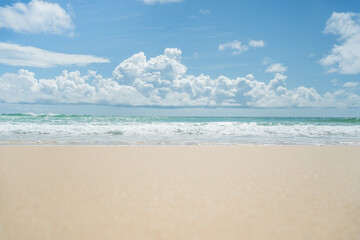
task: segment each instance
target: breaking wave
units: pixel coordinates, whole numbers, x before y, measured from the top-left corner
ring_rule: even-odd
[[[62,144],[109,145],[134,145],[143,144],[156,145],[160,144],[169,145],[183,145],[190,144],[194,145],[205,144],[274,145],[360,145],[360,118],[258,118],[214,117],[133,117],[111,116],[74,115],[56,114],[38,114],[28,113],[26,114],[0,114],[0,144],[11,142],[21,143],[40,142]]]

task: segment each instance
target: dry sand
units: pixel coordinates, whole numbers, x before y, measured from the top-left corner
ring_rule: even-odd
[[[360,240],[360,147],[272,147],[214,146],[98,147],[79,146],[55,147],[7,147],[0,147],[0,240],[133,240],[169,239],[238,240],[266,239],[343,240]]]

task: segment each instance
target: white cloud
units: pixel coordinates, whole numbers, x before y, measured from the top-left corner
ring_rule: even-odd
[[[220,44],[219,46],[219,50],[224,50],[228,49],[235,50],[234,52],[233,50],[233,54],[239,54],[243,52],[248,50],[248,47],[243,45],[242,44],[240,41],[234,40],[236,41],[229,42],[224,44]]]
[[[68,54],[53,52],[29,46],[22,46],[15,44],[0,42],[0,63],[13,66],[41,67],[42,68],[52,67],[60,65],[79,65],[83,66],[92,63],[105,63],[110,61],[107,59],[96,57],[89,55],[72,54]]]
[[[339,86],[339,80],[337,79],[333,79],[329,81],[331,82],[333,86]]]
[[[317,55],[315,53],[311,53],[306,56],[309,58],[313,58]]]
[[[180,61],[182,52],[178,49],[165,49],[164,54],[148,59],[143,52],[138,53],[120,63],[114,70],[112,78],[105,78],[91,70],[83,76],[77,71],[73,72],[63,71],[62,74],[52,79],[36,79],[35,73],[25,70],[21,70],[16,73],[6,73],[0,76],[0,102],[13,103],[61,103],[74,104],[79,103],[138,106],[229,106],[258,107],[360,107],[360,96],[352,91],[341,90],[319,94],[315,89],[302,86],[292,89],[286,87],[287,76],[277,73],[269,82],[259,81],[251,74],[233,79],[223,76],[215,78],[202,74],[197,76],[187,74],[187,68]]]
[[[287,67],[280,63],[275,63],[273,64],[272,64],[264,71],[268,72],[272,72],[283,73],[287,71]]]
[[[329,72],[338,72],[344,74],[360,74],[360,14],[351,12],[345,13],[340,13],[334,12],[326,24],[325,33],[330,33],[339,36],[340,45],[335,44],[330,53],[320,60],[320,64],[326,67],[329,67]]]
[[[199,13],[200,11],[200,14],[205,15],[206,15],[210,14],[210,10],[206,9],[200,9]]]
[[[342,86],[349,88],[353,88],[357,87],[360,83],[360,82],[347,82]]]
[[[267,65],[271,63],[272,62],[274,61],[270,58],[266,57],[262,60],[262,64],[265,65]]]
[[[265,45],[264,41],[262,40],[257,40],[259,41],[255,40],[250,40],[248,46],[251,47],[255,47],[253,48],[260,47],[264,47]]]
[[[143,0],[145,4],[151,4],[149,5],[157,3],[164,4],[168,3],[179,2],[184,1],[182,0]]]
[[[249,48],[250,48],[264,47],[265,44],[263,40],[258,40],[260,41],[254,40],[250,40],[248,44],[247,45],[243,45],[240,41],[236,40],[234,40],[234,41],[223,44],[219,44],[219,45],[218,49],[222,51],[228,49],[233,50],[233,54],[241,54],[241,53],[249,50]]]
[[[113,105],[120,104],[127,104],[136,105],[140,100],[142,104],[147,101],[133,87],[129,86],[120,85],[110,79],[106,79],[98,75],[94,72],[89,71],[87,75],[81,76],[79,71],[71,72],[63,71],[61,75],[51,79],[36,79],[34,73],[21,69],[17,74],[7,73],[0,76],[0,84],[1,100],[10,103],[16,103],[20,102],[25,103],[90,103],[109,104]]]
[[[27,4],[21,3],[17,3],[3,7],[0,7],[0,28],[6,28],[14,30],[15,32],[30,33],[39,33],[68,34],[72,34],[75,27],[70,16],[61,6],[56,3],[51,3],[40,0],[32,0]]]

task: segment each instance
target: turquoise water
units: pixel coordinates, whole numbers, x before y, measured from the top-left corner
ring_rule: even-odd
[[[88,115],[28,114],[0,114],[0,144],[4,145],[21,144],[31,145],[35,144],[58,145],[68,145],[73,144],[86,145],[209,145],[217,144],[256,145],[360,145],[360,118],[270,118],[254,117],[250,118],[242,117],[151,117],[94,116]]]

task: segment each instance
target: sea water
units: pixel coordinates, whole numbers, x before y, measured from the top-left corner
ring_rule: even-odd
[[[360,145],[360,118],[302,118],[234,117],[134,117],[112,116],[70,115],[44,114],[0,114],[0,145],[118,145]]]

